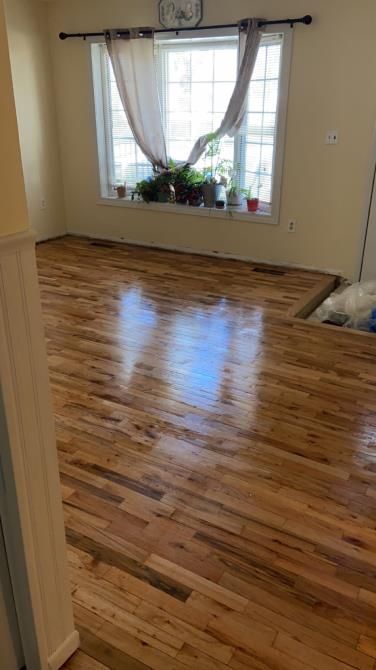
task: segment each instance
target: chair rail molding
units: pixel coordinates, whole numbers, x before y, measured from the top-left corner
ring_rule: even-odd
[[[79,646],[79,637],[74,625],[67,566],[64,526],[52,405],[35,255],[35,237],[31,232],[0,237],[0,381],[1,385],[0,420],[0,509],[26,665],[31,670],[58,670]]]

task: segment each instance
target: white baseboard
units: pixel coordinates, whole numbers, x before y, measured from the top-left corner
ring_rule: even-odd
[[[304,265],[297,263],[281,261],[273,261],[273,260],[241,255],[230,253],[205,250],[198,250],[194,248],[161,244],[157,242],[146,242],[120,237],[82,233],[72,232],[68,231],[66,235],[68,236],[119,243],[135,246],[150,248],[189,254],[227,259],[277,267],[282,267],[299,270],[315,272],[343,277],[344,275],[342,271],[330,268],[319,268],[314,266]]]
[[[50,656],[48,660],[48,664],[49,670],[59,670],[67,661],[78,649],[80,644],[80,640],[79,635],[77,631],[73,631],[66,639],[56,651]]]

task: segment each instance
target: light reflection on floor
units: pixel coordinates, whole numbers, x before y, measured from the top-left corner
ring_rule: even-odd
[[[119,338],[127,341],[127,348],[121,348],[123,357],[122,383],[130,384],[139,364],[150,360],[150,365],[155,368],[155,374],[163,384],[173,388],[180,401],[206,408],[219,400],[230,404],[233,396],[240,391],[250,392],[258,375],[261,358],[261,344],[264,328],[262,310],[249,310],[235,306],[230,309],[226,298],[203,307],[192,308],[192,305],[178,300],[169,305],[168,312],[160,313],[153,301],[140,286],[130,286],[122,296],[119,323]],[[161,338],[161,330],[166,334]]]
[[[158,327],[158,316],[152,302],[144,297],[142,288],[139,286],[132,286],[122,295],[119,319],[118,335],[120,340],[125,339],[127,343],[127,347],[120,347],[123,361],[122,380],[123,383],[130,383],[138,363],[144,358],[144,353],[147,348],[153,341],[153,335]]]

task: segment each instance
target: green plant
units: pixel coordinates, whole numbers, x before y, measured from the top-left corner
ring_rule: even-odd
[[[232,166],[232,168],[229,172],[228,193],[229,196],[236,196],[241,194],[245,195],[247,190],[240,187],[240,163],[236,163],[238,164]]]
[[[247,188],[249,189],[245,189],[245,196],[247,200],[257,199],[258,196],[255,194],[254,193],[251,186]]]
[[[163,202],[175,202],[175,190],[173,184],[173,173],[171,170],[167,170],[157,175],[154,179],[155,185],[157,192],[157,197],[158,201]]]
[[[210,138],[204,155],[205,166],[203,170],[205,177],[206,183],[215,183],[219,159],[220,145],[221,140],[217,136],[215,133],[212,133],[207,136]]]
[[[208,143],[206,151],[204,155],[205,165],[203,171],[206,183],[218,183],[218,180],[226,186],[233,167],[232,161],[225,159],[221,159],[220,156],[221,143],[222,139],[217,137],[216,133],[209,134],[210,140]]]
[[[171,188],[172,179],[170,171],[164,171],[140,182],[136,186],[136,194],[137,192],[146,203],[160,201],[162,193],[162,200],[168,201],[168,200],[173,198],[173,188]]]
[[[232,183],[230,180],[230,186],[228,190],[228,195],[231,196],[242,195],[247,196],[248,190],[249,189],[244,189],[239,187],[237,183]]]
[[[188,199],[189,205],[194,206],[200,206],[202,203],[203,198],[202,191],[202,185],[200,184],[198,185],[192,186],[188,194]]]
[[[156,200],[158,199],[157,194],[158,192],[155,178],[150,178],[141,181],[137,183],[136,188],[136,194],[137,192],[146,203],[158,201]]]
[[[197,193],[197,191],[201,189],[201,186],[204,180],[202,173],[188,165],[181,167],[176,167],[173,173],[173,183],[175,190],[177,202],[184,204],[192,199],[192,194]]]
[[[170,161],[169,165],[169,169],[164,171],[138,183],[136,187],[136,191],[142,198],[146,202],[153,202],[157,201],[164,202],[171,202],[176,201],[182,203],[190,202],[198,199],[202,184],[204,180],[203,173],[187,165],[179,166]]]

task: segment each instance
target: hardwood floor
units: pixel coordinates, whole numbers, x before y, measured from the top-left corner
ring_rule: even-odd
[[[74,606],[82,650],[65,666],[70,670],[187,670],[304,670],[372,670],[376,656],[376,434],[376,341],[356,334],[316,328],[288,317],[289,309],[324,278],[318,274],[254,266],[242,263],[67,238],[38,246],[38,258],[56,421]]]

